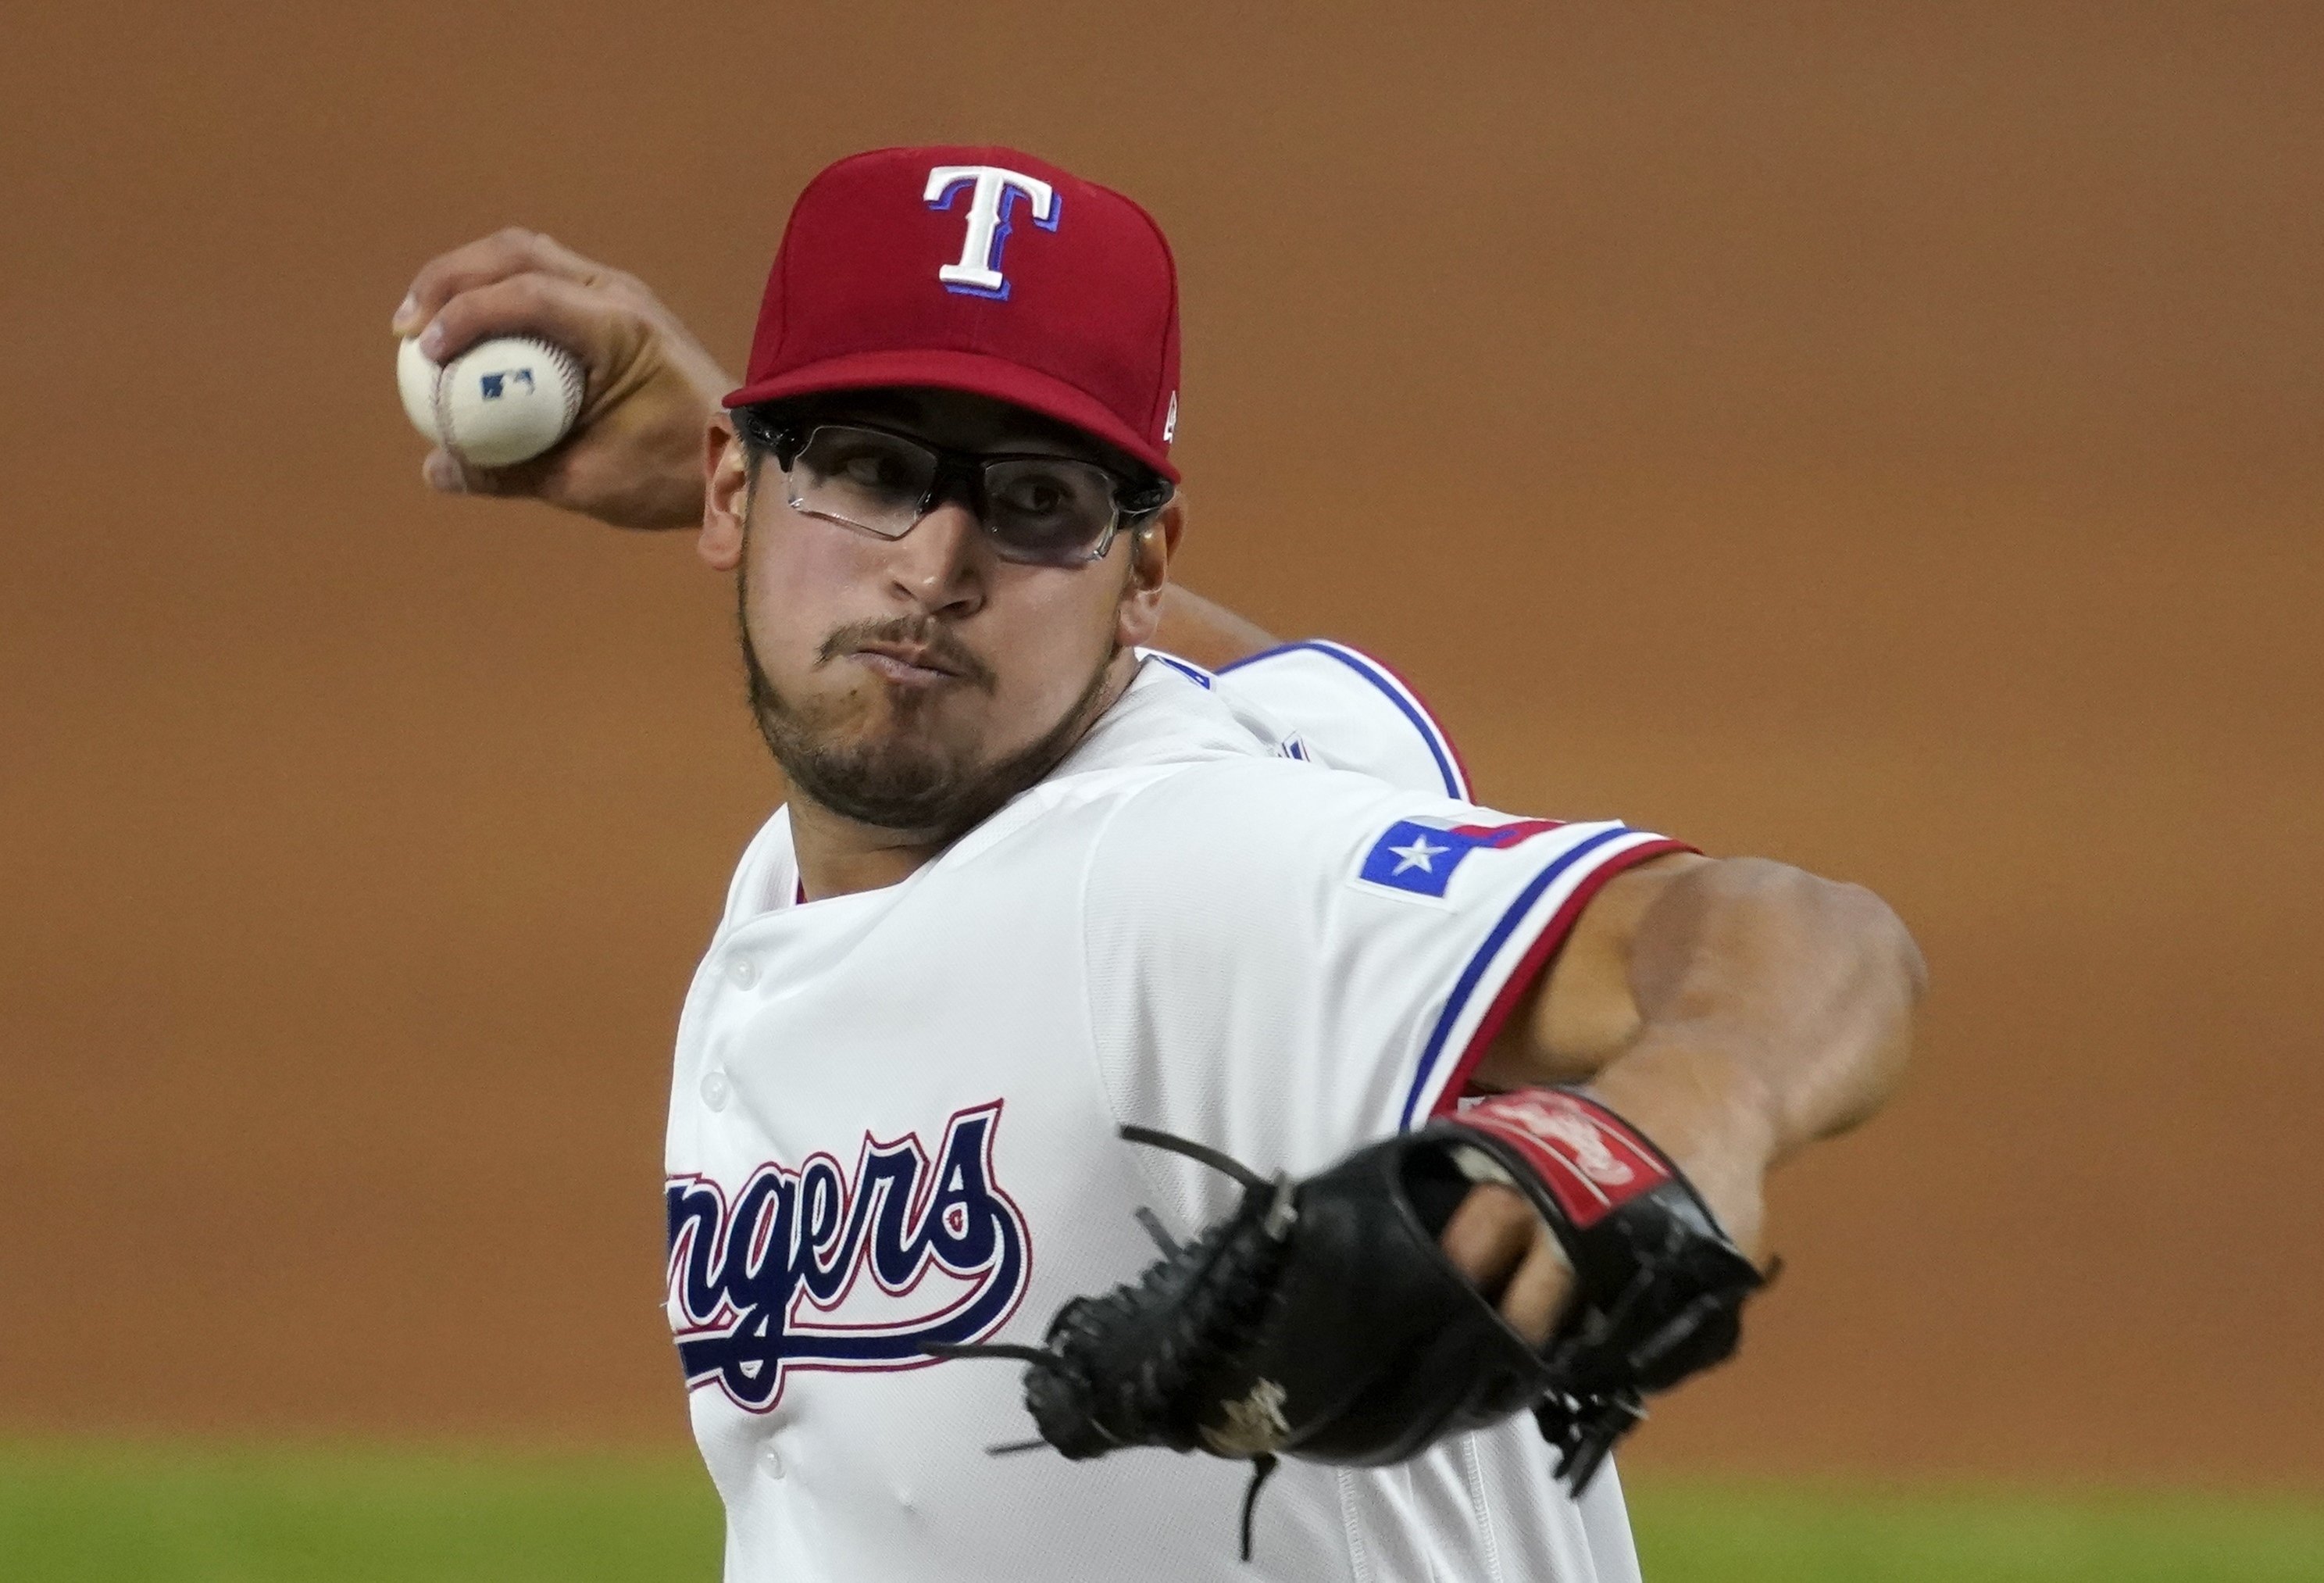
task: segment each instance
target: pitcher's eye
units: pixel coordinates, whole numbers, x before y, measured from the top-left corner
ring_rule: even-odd
[[[900,491],[910,486],[912,469],[906,459],[891,450],[867,449],[853,449],[837,457],[831,475],[860,486],[885,491]]]
[[[1004,492],[1001,504],[1014,512],[1035,516],[1051,515],[1065,508],[1072,501],[1070,492],[1056,479],[1042,477],[1028,477],[1012,482]]]

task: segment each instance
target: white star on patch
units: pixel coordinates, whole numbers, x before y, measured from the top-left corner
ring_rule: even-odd
[[[1450,846],[1432,846],[1425,835],[1416,835],[1410,846],[1388,847],[1389,852],[1400,859],[1392,873],[1400,874],[1415,868],[1433,875],[1433,858],[1452,849]]]

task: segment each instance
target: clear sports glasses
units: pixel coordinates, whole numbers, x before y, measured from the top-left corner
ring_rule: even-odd
[[[804,428],[770,424],[754,414],[736,413],[746,438],[773,453],[786,477],[788,504],[797,511],[893,540],[908,534],[958,483],[1002,560],[1066,568],[1102,559],[1120,527],[1149,516],[1167,504],[1174,490],[1166,479],[1132,480],[1093,462],[1038,453],[961,452],[931,445],[921,439],[867,425],[827,423]]]

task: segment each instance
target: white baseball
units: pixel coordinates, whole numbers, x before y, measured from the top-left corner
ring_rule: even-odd
[[[550,449],[570,430],[582,403],[586,376],[578,360],[564,347],[535,337],[507,337],[483,340],[440,366],[427,357],[411,338],[401,342],[398,356],[398,384],[406,414],[421,434],[474,467],[499,467],[527,460]]]

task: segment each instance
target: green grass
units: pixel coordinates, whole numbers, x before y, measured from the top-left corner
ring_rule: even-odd
[[[2324,1504],[2181,1495],[2041,1497],[2026,1494],[1904,1492],[1641,1483],[1628,1490],[1647,1583],[2315,1583],[2324,1579]]]
[[[706,1476],[690,1458],[364,1450],[336,1447],[194,1448],[0,1442],[0,1578],[6,1583],[711,1583],[718,1576],[719,1516]],[[2310,1583],[2324,1578],[2324,1504],[2209,1498],[1922,1493],[1686,1484],[1642,1480],[1629,1492],[1649,1583]]]
[[[330,1447],[232,1449],[70,1447],[0,1444],[0,1578],[6,1583],[715,1583],[720,1571],[721,1521],[715,1496],[699,1464],[686,1458],[390,1452]]]

